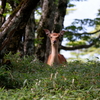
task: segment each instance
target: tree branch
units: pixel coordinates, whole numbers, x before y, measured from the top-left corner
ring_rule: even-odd
[[[66,50],[74,50],[79,49],[88,48],[94,45],[94,43],[92,43],[88,45],[81,45],[70,47],[66,47],[61,45],[61,49]]]
[[[91,41],[93,42],[88,45],[81,45],[70,47],[66,47],[61,45],[60,49],[67,50],[73,50],[80,49],[87,48],[91,47],[97,43],[98,40],[99,41],[100,37],[100,35],[94,40],[97,40],[97,41]]]
[[[100,30],[97,30],[97,31],[89,33],[85,32],[81,33],[74,33],[70,31],[66,31],[66,32],[70,32],[70,35],[84,35],[82,34],[87,35],[92,35],[97,33],[100,32]]]
[[[13,30],[19,30],[24,28],[29,18],[32,11],[36,6],[37,4],[40,0],[38,0],[35,2],[32,1],[34,0],[23,0],[20,4],[12,14],[6,22],[2,25],[0,35],[0,46],[1,46],[4,39],[5,39],[6,35],[9,35],[12,31]],[[13,35],[15,33],[14,31]],[[17,32],[16,34],[18,34]]]
[[[29,19],[31,14],[34,8],[35,9],[37,5],[37,3],[41,0],[34,0],[34,3],[33,0],[22,0],[20,4],[19,5],[11,15],[5,22],[2,26],[0,30],[0,64],[2,61],[3,56],[1,55],[4,55],[6,49],[10,41],[12,36],[14,35],[18,35],[19,34],[20,36],[20,32],[17,32],[25,28],[26,25],[28,20]]]

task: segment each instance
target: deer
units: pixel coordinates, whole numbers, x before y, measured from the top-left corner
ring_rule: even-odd
[[[63,64],[63,66],[66,62],[67,64],[67,62],[64,56],[58,53],[59,40],[62,35],[63,37],[63,35],[65,31],[60,31],[60,33],[49,33],[51,32],[47,29],[44,29],[45,32],[48,37],[49,37],[51,45],[51,53],[49,55],[47,59],[47,62],[46,63],[50,66],[58,65]]]

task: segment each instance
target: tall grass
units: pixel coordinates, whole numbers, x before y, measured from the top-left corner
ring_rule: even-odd
[[[87,60],[87,62],[77,61],[68,62],[68,65],[63,67],[64,66],[55,67],[57,66],[51,67],[49,66],[40,62],[34,57],[31,56],[31,57],[28,56],[23,58],[19,58],[18,54],[14,55],[13,55],[10,54],[5,56],[5,59],[11,59],[11,65],[9,70],[9,66],[5,65],[2,65],[0,68],[0,100],[100,100],[100,62],[98,61],[93,61]],[[8,70],[7,68],[8,66]]]

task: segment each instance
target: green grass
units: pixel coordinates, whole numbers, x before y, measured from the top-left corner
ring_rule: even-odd
[[[10,59],[12,64],[12,65],[9,70],[9,66],[4,65],[0,67],[0,100],[100,100],[100,62],[98,61],[89,61],[89,60],[86,62],[78,61],[68,62],[68,66],[64,67],[62,66],[56,67],[51,67],[45,64],[41,63],[33,57],[29,57],[19,58],[18,55],[19,54],[13,55],[10,54],[6,56],[6,59]]]

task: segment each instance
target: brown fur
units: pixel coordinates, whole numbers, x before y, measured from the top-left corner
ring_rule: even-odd
[[[46,29],[45,30],[46,33],[50,39],[51,43],[51,53],[48,58],[47,60],[47,64],[51,66],[56,65],[62,64],[66,63],[66,60],[63,55],[59,54],[58,51],[59,38],[62,34],[63,36],[64,31],[62,31],[59,33],[51,33],[50,35],[50,31]]]
[[[50,54],[47,61],[47,64],[51,66],[55,64],[55,65],[64,64],[67,62],[63,55],[59,54],[58,55],[58,60],[56,61],[52,61],[52,56],[54,55]]]

